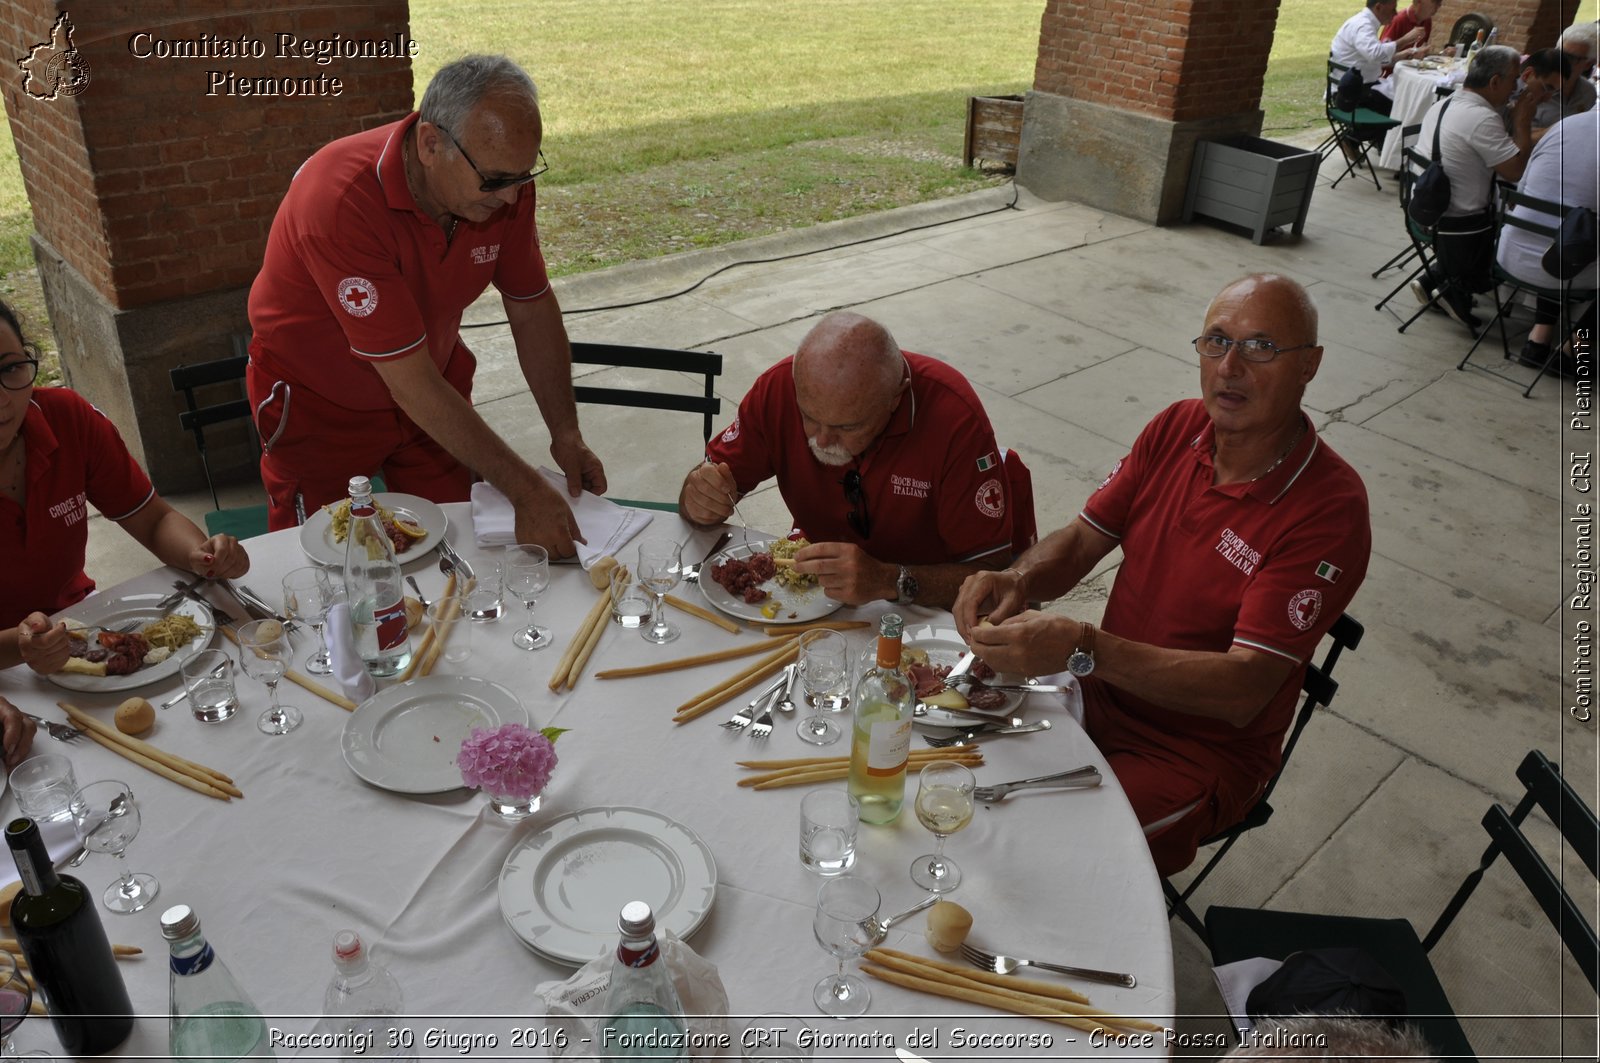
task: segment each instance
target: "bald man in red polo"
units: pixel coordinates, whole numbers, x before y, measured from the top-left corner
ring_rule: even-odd
[[[981,572],[966,579],[954,607],[958,628],[977,654],[997,669],[1033,675],[1069,671],[1081,678],[1087,730],[1104,754],[1142,822],[1158,872],[1169,876],[1192,862],[1199,841],[1244,818],[1276,770],[1308,659],[1363,581],[1371,547],[1366,491],[1357,473],[1320,438],[1299,404],[1321,361],[1315,308],[1303,287],[1282,276],[1252,275],[1228,285],[1211,303],[1199,338],[1201,399],[1180,401],[1157,415],[1093,494],[1074,523],[1050,535],[1003,572]],[[1124,554],[1100,628],[1060,613],[1029,610],[1027,602],[1060,598],[1119,544]]]

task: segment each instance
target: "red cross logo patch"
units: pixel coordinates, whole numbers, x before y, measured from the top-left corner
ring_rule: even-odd
[[[1316,589],[1306,589],[1294,595],[1289,601],[1288,614],[1290,622],[1300,631],[1309,630],[1320,613],[1322,605],[1322,593]]]
[[[364,277],[346,277],[338,283],[338,298],[340,305],[354,317],[367,317],[376,310],[379,301],[378,292],[375,285]]]
[[[1003,518],[1005,511],[1005,499],[1003,489],[998,479],[990,479],[980,486],[976,493],[975,504],[979,511],[986,516],[996,519]]]

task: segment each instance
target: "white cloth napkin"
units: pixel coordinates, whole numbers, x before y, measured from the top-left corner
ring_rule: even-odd
[[[325,628],[333,676],[338,680],[346,696],[360,704],[375,693],[376,685],[356,647],[348,602],[339,602],[329,607]]]
[[[586,491],[576,500],[567,495],[565,475],[547,468],[541,468],[540,472],[561,494],[571,507],[581,532],[588,542],[577,544],[579,562],[586,570],[600,557],[617,554],[624,545],[640,533],[654,519],[650,513],[621,507],[601,496]],[[477,545],[482,548],[515,544],[514,511],[508,498],[497,488],[485,481],[472,485],[472,512]]]
[[[53,864],[59,861],[77,848],[79,843],[71,816],[63,819],[38,822],[40,834]],[[20,877],[13,862],[9,859],[0,864],[0,887],[19,881]],[[62,869],[67,873],[72,873],[70,869]]]
[[[716,967],[668,931],[657,936],[663,958],[672,972],[674,985],[686,1014],[694,1017],[689,1026],[694,1039],[691,1054],[695,1060],[724,1060],[731,1058],[728,1049],[715,1047],[729,1037],[727,1019],[729,1001]],[[598,1059],[598,1027],[607,1017],[604,1013],[614,957],[608,952],[586,964],[564,982],[543,982],[534,987],[536,996],[545,1003],[548,1024],[566,1032],[565,1046],[552,1049],[556,1058],[584,1060]]]

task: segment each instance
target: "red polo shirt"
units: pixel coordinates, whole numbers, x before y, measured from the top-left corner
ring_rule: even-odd
[[[825,466],[810,453],[793,383],[792,358],[786,358],[764,373],[741,402],[736,420],[706,448],[710,461],[728,463],[742,494],[774,476],[797,529],[812,542],[854,542],[873,557],[901,564],[929,564],[970,561],[1011,548],[1013,515],[998,448],[987,415],[972,388],[958,372],[936,359],[906,352],[912,382],[881,436],[858,460],[846,466]],[[871,535],[863,538],[848,523],[852,510],[840,481],[852,468],[860,473]]]
[[[273,222],[262,267],[249,295],[252,369],[269,384],[279,378],[308,389],[341,406],[357,410],[392,409],[396,404],[369,361],[401,357],[424,347],[443,372],[453,357],[472,358],[458,336],[462,312],[492,283],[509,299],[536,299],[550,290],[536,234],[534,184],[528,183],[517,200],[481,223],[459,220],[452,240],[417,205],[405,179],[401,142],[418,117],[415,113],[402,120],[334,141],[316,152],[297,172]]]
[[[132,516],[155,495],[143,470],[129,454],[114,425],[85,399],[66,388],[36,388],[22,427],[27,463],[26,508],[0,495],[0,556],[7,560],[0,568],[0,626],[14,627],[33,610],[49,614],[84,599],[96,586],[84,571],[89,504],[114,522]]]
[[[1245,728],[1164,709],[1102,683],[1095,683],[1113,711],[1092,714],[1091,736],[1112,746],[1161,750],[1215,772],[1224,783],[1222,822],[1230,822],[1231,803],[1253,801],[1255,785],[1268,779],[1279,764],[1282,739],[1293,713],[1307,661],[1332,623],[1344,612],[1365,574],[1371,547],[1366,491],[1356,471],[1319,439],[1308,420],[1303,438],[1280,465],[1254,482],[1213,486],[1213,426],[1201,400],[1186,400],[1167,408],[1143,430],[1132,449],[1085,504],[1081,516],[1097,529],[1120,540],[1124,556],[1103,618],[1102,629],[1124,638],[1167,648],[1222,652],[1236,643],[1299,663],[1262,712]]]

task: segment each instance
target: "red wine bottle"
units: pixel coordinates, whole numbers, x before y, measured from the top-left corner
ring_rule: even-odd
[[[11,917],[15,934],[47,1006],[56,1033],[68,1056],[87,1056],[108,1052],[125,1040],[133,1028],[133,1008],[90,892],[78,879],[55,872],[35,821],[20,817],[9,822],[4,833],[21,877],[21,888],[12,902]]]

